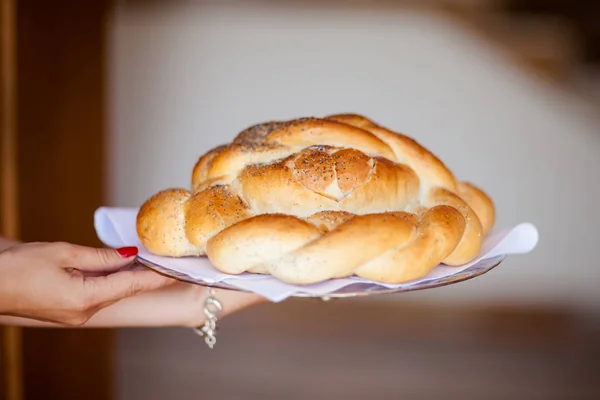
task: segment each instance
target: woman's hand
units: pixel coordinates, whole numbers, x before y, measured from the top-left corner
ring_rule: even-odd
[[[10,315],[73,326],[82,326],[98,311],[120,300],[144,292],[161,288],[175,282],[150,270],[119,270],[132,262],[137,252],[137,248],[125,248],[117,250],[92,248],[65,243],[31,243],[14,246],[0,253],[0,314]]]

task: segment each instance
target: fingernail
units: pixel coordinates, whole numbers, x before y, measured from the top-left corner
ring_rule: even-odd
[[[116,250],[121,257],[123,258],[127,258],[132,257],[138,254],[138,248],[136,247],[123,247]]]

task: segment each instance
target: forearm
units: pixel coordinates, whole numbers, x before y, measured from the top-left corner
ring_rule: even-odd
[[[19,242],[14,240],[9,239],[2,237],[0,237],[0,251],[3,251],[15,245],[19,244]]]
[[[82,328],[127,327],[194,327],[202,325],[206,319],[203,310],[203,303],[207,293],[206,288],[189,284],[177,283],[168,287],[155,291],[141,294],[134,297],[124,299],[97,312]],[[224,316],[254,304],[265,301],[260,296],[231,291],[218,291],[217,295],[224,307],[220,317]],[[6,316],[0,316],[0,324],[33,327],[65,327],[61,325],[21,318]]]
[[[97,312],[84,326],[89,327],[162,327],[185,326],[202,317],[201,305],[203,300],[204,288],[187,284],[178,283],[156,291],[140,294],[134,297],[124,299]]]
[[[56,327],[64,327],[64,326],[32,319],[2,315],[0,315],[0,326],[4,325],[7,326],[30,327],[49,327],[47,328]]]
[[[194,307],[194,288],[175,284],[170,287],[124,299],[100,310],[91,317],[82,327],[92,328],[97,327],[151,327],[180,326],[185,325],[187,320],[191,318],[190,309]],[[65,327],[63,325],[19,317],[0,315],[0,324],[29,327]]]

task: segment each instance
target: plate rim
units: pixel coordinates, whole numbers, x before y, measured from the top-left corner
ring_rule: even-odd
[[[392,294],[416,291],[437,288],[467,281],[480,276],[492,270],[502,263],[507,255],[498,255],[498,256],[483,260],[461,271],[454,274],[413,285],[399,288],[383,288],[379,290],[362,290],[354,292],[333,292],[325,294],[295,293],[289,296],[297,298],[319,298],[325,300],[336,298],[342,298],[361,297],[375,295]],[[206,282],[200,283],[192,278],[182,273],[176,274],[171,270],[146,259],[138,255],[135,260],[140,265],[164,276],[187,283],[218,289],[249,293],[256,293],[249,290],[243,289],[221,282],[210,283]],[[482,262],[487,262],[486,266],[477,268],[475,267]],[[361,284],[363,285],[372,283],[356,282],[357,285]],[[339,289],[340,290],[355,284],[351,284]],[[374,281],[371,285],[378,285]]]

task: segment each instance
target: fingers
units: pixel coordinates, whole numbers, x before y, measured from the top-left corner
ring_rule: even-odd
[[[63,259],[67,265],[64,266],[82,271],[115,271],[131,263],[138,252],[137,247],[125,247],[118,249],[95,248],[70,244],[64,246]]]
[[[172,285],[175,281],[148,269],[136,270],[123,268],[131,264],[137,252],[136,248],[114,250],[93,248],[65,243],[31,243],[19,251],[15,250],[9,256],[17,261],[20,256],[23,266],[35,266],[37,274],[26,273],[27,277],[36,277],[38,283],[32,286],[28,293],[35,293],[38,298],[22,300],[18,316],[54,322],[66,326],[83,326],[102,309],[99,321],[108,326],[119,320],[121,325],[127,325],[134,321],[134,325],[161,326],[193,326],[200,325],[205,317],[202,308],[206,293],[205,288],[194,285]],[[223,301],[225,315],[266,300],[259,296],[225,291],[219,291],[219,299]],[[139,313],[131,308],[141,308]]]
[[[134,296],[140,293],[158,289],[174,283],[176,281],[150,270],[132,270],[130,271],[121,271],[109,275],[97,277],[89,277],[84,280],[84,291],[91,306],[109,304],[128,297]]]

